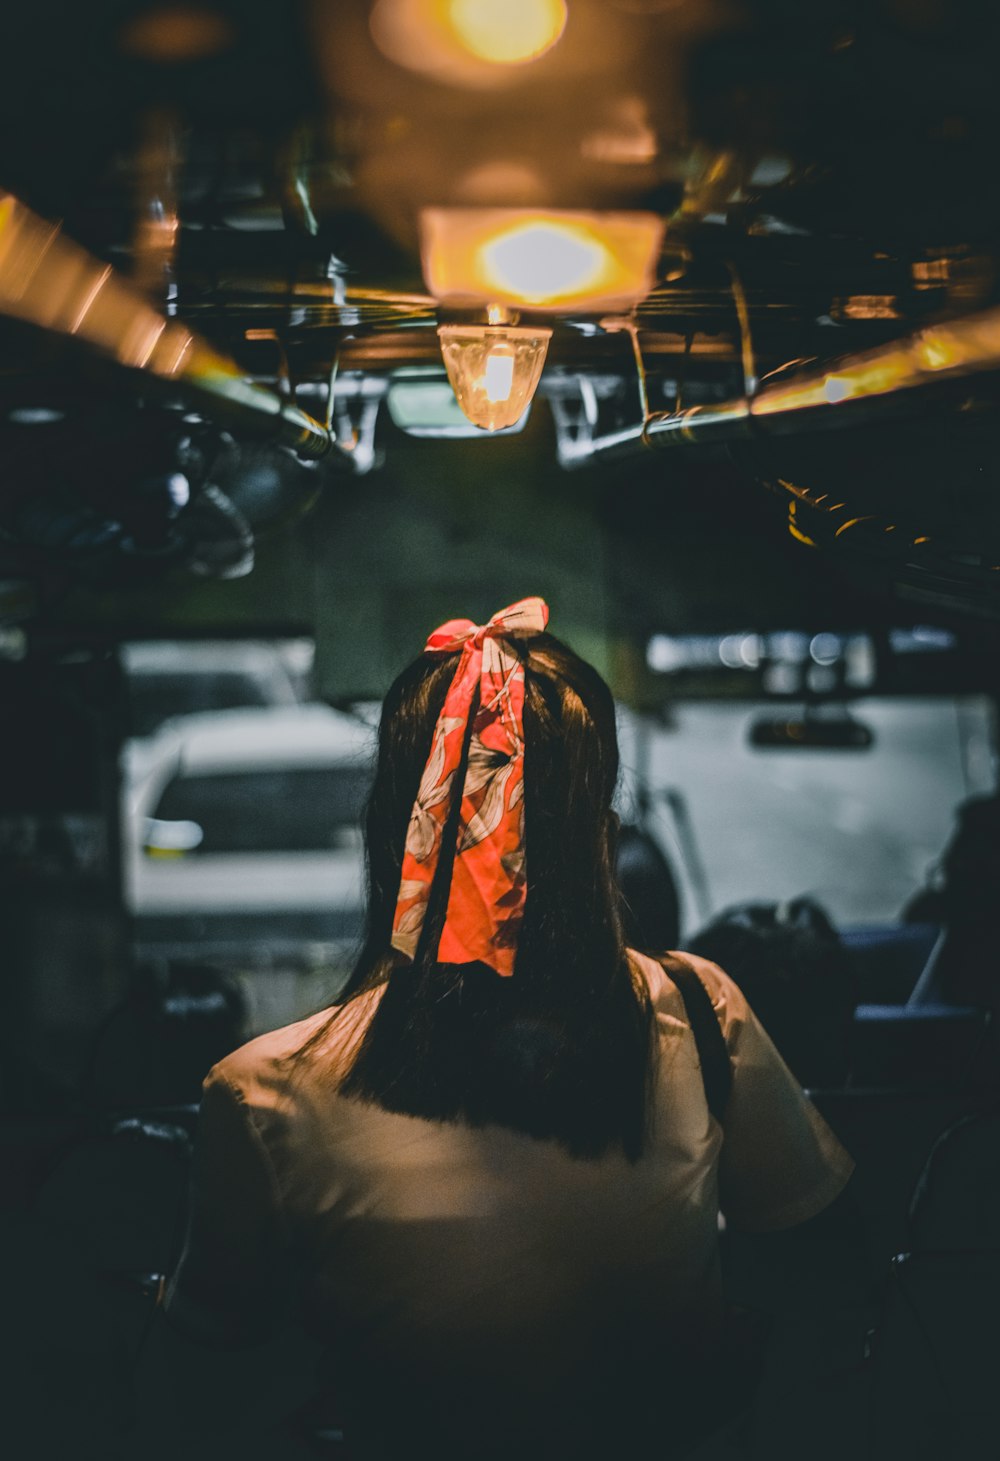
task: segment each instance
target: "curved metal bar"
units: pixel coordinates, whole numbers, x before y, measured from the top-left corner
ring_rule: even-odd
[[[620,454],[643,446],[691,445],[742,440],[759,433],[779,435],[795,432],[836,429],[885,415],[910,390],[1000,370],[1000,307],[928,327],[891,343],[842,358],[788,380],[762,387],[754,396],[691,407],[681,412],[658,413],[640,424],[594,440],[591,454]]]
[[[12,195],[0,193],[0,311],[57,333],[77,337],[124,366],[168,382],[205,405],[219,419],[245,431],[268,435],[307,458],[324,457],[335,445],[329,430],[302,410],[270,390],[246,379],[235,362],[220,354],[178,320],[157,312],[142,292],[116,272],[63,234],[59,225],[44,221]]]
[[[744,284],[735,264],[730,260],[727,264],[740,332],[741,360],[745,395],[750,398],[756,395],[759,383],[757,375],[749,311]]]

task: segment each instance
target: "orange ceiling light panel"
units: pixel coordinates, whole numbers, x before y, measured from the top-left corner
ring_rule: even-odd
[[[457,308],[491,304],[546,313],[589,312],[631,308],[653,288],[663,237],[663,220],[656,214],[641,212],[598,213],[555,210],[430,208],[422,211],[420,221],[423,270],[428,289],[440,303]]]

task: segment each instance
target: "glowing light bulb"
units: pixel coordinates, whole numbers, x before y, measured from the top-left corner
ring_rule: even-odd
[[[562,35],[567,19],[566,0],[451,0],[448,9],[448,19],[457,41],[471,54],[483,60],[497,64],[521,64],[536,58],[552,47]]]
[[[498,325],[442,325],[438,329],[443,358],[450,383],[463,413],[476,426],[489,432],[517,424],[529,404],[540,379],[552,330],[544,327],[517,327]]]
[[[488,400],[492,403],[507,402],[511,396],[514,380],[515,354],[513,350],[508,344],[491,349],[486,358],[482,387]]]

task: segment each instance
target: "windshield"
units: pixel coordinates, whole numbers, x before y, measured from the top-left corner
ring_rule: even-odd
[[[744,900],[780,901],[806,894],[816,898],[839,926],[894,921],[931,873],[953,827],[956,807],[969,797],[993,792],[990,704],[986,697],[870,697],[852,702],[851,715],[870,729],[874,740],[869,750],[817,749],[762,750],[750,744],[750,728],[758,720],[783,714],[782,706],[772,702],[687,702],[671,706],[668,727],[627,716],[623,722],[624,813],[646,788],[653,832],[667,851],[681,887],[683,928],[688,934],[721,909]]]
[[[267,683],[259,677],[244,671],[204,673],[177,670],[133,675],[129,681],[128,698],[131,735],[149,736],[168,718],[179,713],[201,713],[247,706],[263,707],[275,702]]]
[[[336,765],[183,775],[170,782],[165,789],[153,815],[157,821],[195,823],[202,835],[196,850],[200,853],[318,852],[360,846],[360,823],[368,786],[368,772],[356,766]]]

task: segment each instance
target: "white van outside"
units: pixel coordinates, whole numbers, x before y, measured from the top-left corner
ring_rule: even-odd
[[[369,785],[374,739],[370,726],[318,703],[284,708],[240,709],[175,717],[148,743],[140,765],[127,763],[123,845],[125,903],[132,920],[136,957],[207,960],[238,970],[344,970],[361,938],[364,901],[361,820]]]

